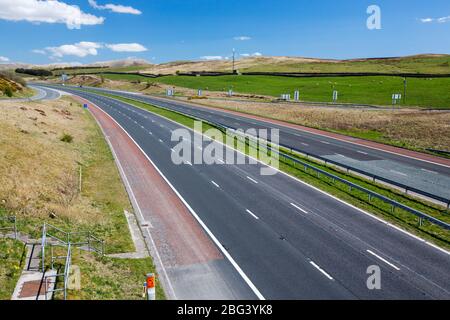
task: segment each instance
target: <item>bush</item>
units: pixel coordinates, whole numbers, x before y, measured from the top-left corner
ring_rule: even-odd
[[[60,140],[63,142],[69,143],[73,142],[73,138],[70,134],[66,134],[66,132],[61,138]]]
[[[4,90],[4,94],[9,97],[12,97],[13,96],[13,92],[11,88],[10,87],[6,87]]]

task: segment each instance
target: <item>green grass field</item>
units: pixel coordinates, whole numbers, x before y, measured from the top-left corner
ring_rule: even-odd
[[[322,102],[331,102],[333,89],[339,90],[339,102],[382,105],[392,105],[392,94],[399,93],[403,95],[404,89],[403,78],[391,76],[347,77],[331,77],[295,78],[272,76],[231,76],[209,77],[169,76],[152,79],[134,75],[105,75],[105,78],[116,80],[155,82],[182,87],[215,91],[226,91],[232,87],[235,92],[242,93],[265,95],[277,97],[284,93],[289,93],[293,96],[294,90],[300,90],[301,101]],[[429,79],[409,78],[407,82],[407,102],[400,105],[409,106],[416,106],[426,108],[439,108],[446,109],[450,108],[450,78],[437,78]]]

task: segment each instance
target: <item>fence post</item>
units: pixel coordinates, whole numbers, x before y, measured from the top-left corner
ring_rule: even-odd
[[[42,258],[41,256],[42,262],[42,272],[45,272],[45,251],[46,233],[46,223],[44,223],[43,228],[42,235],[41,252]]]
[[[14,220],[14,237],[17,241],[17,218],[15,215]]]

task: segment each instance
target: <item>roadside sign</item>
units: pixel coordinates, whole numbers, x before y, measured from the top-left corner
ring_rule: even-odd
[[[291,100],[291,95],[289,94],[282,94],[281,97],[282,100],[289,101]]]
[[[200,88],[198,91],[198,97],[201,97],[202,95],[202,91]]]
[[[61,76],[61,77],[63,84],[66,80],[67,82],[68,77],[64,72]]]
[[[298,90],[294,92],[294,99],[295,101],[299,101],[300,99],[300,93]]]
[[[88,109],[88,104],[83,104],[83,108],[86,109]]]
[[[399,102],[402,98],[402,94],[393,94],[392,97],[392,104],[394,105],[398,104],[398,100]]]
[[[174,90],[172,89],[167,89],[166,91],[166,95],[169,96],[174,96]]]
[[[233,90],[231,89],[229,89],[228,94],[229,97],[233,96]]]

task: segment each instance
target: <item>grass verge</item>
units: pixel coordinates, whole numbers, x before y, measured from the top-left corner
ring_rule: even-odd
[[[24,260],[24,244],[18,241],[10,239],[0,239],[0,300],[7,300],[11,298],[13,292],[17,282],[21,274],[23,266]]]
[[[106,257],[102,257],[78,250],[74,250],[72,256],[72,270],[80,269],[80,290],[69,286],[68,295],[68,300],[142,300],[143,286],[145,279],[147,273],[157,273],[151,258],[139,259],[121,259]],[[156,300],[165,300],[165,295],[157,276],[156,283]],[[62,272],[64,269],[64,264],[58,263],[54,266]],[[61,288],[64,280],[60,278],[57,283],[57,287]],[[56,299],[62,299],[62,293],[58,293]]]

